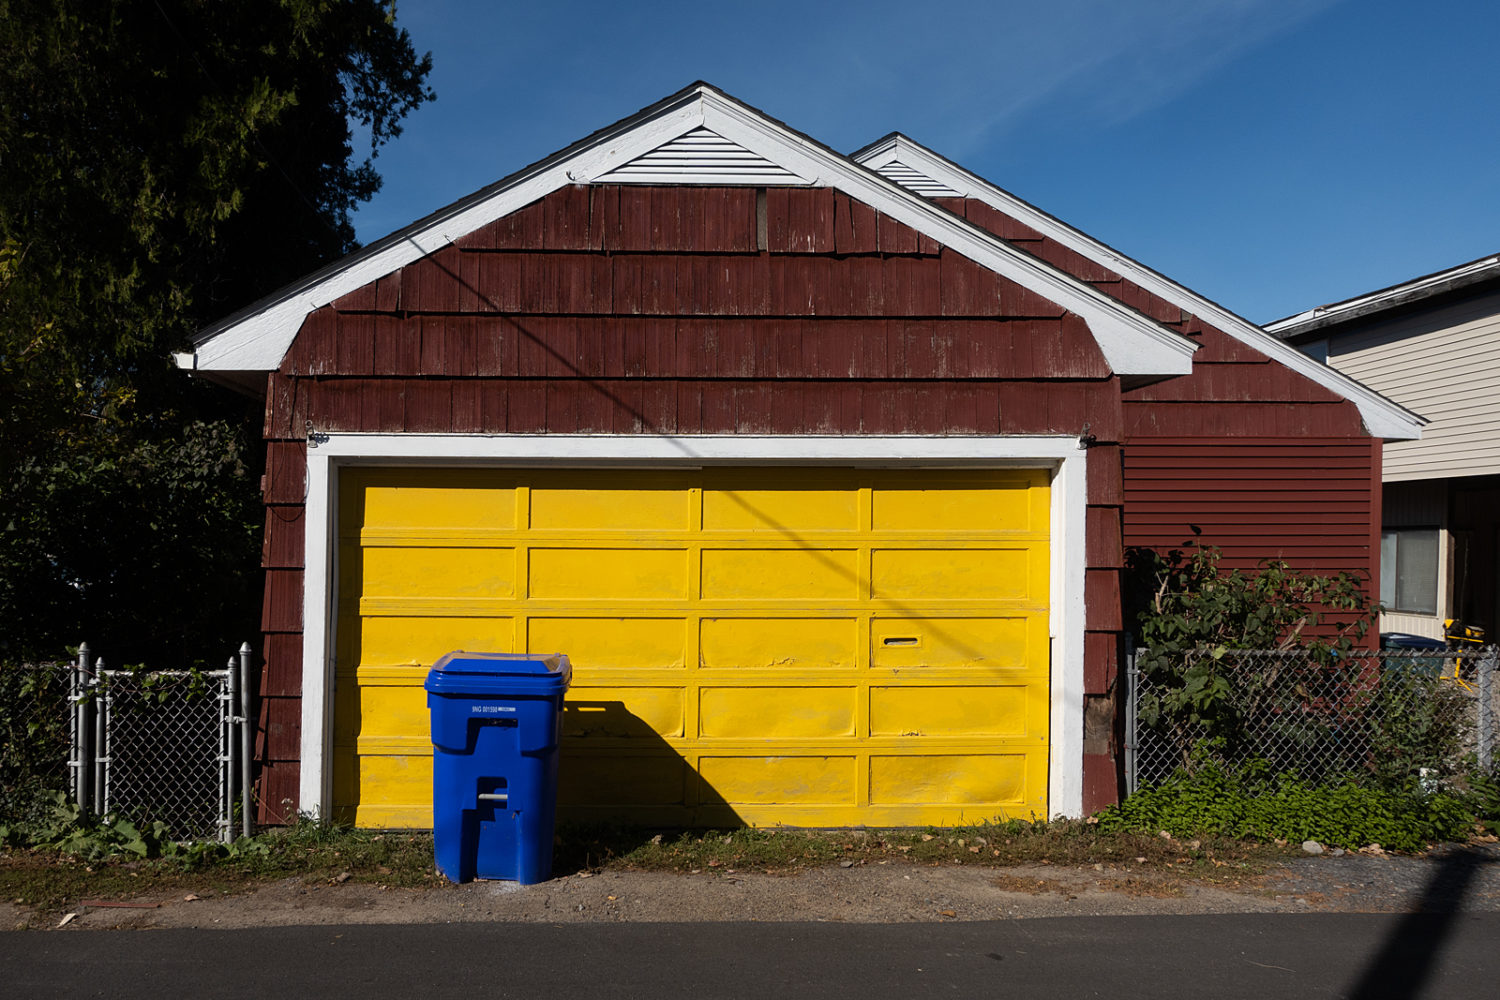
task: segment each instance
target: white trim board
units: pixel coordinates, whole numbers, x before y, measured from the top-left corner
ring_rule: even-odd
[[[895,163],[965,197],[974,197],[1087,258],[1122,275],[1143,288],[1210,323],[1228,335],[1265,354],[1325,388],[1355,403],[1370,434],[1388,440],[1418,440],[1425,420],[1355,380],[1311,358],[1243,318],[1090,237],[901,134],[894,133],[850,155],[852,159],[878,172]]]
[[[1177,375],[1190,373],[1195,343],[1060,270],[1021,251],[877,174],[704,84],[697,84],[377,243],[203,331],[192,355],[179,358],[179,365],[205,371],[243,372],[276,370],[308,313],[568,184],[594,183],[648,154],[703,129],[790,173],[801,183],[833,187],[1084,318],[1116,375]],[[676,183],[725,184],[724,178],[712,170],[677,177]]]
[[[332,687],[334,672],[335,552],[338,472],[346,466],[427,464],[431,466],[689,468],[711,465],[853,466],[923,468],[1048,468],[1054,471],[1051,491],[1049,629],[1051,638],[1049,808],[1053,815],[1080,816],[1083,798],[1083,667],[1085,616],[1086,447],[1074,436],[1003,437],[858,437],[738,436],[347,434],[317,435],[307,450],[306,551],[303,604],[303,673],[300,811],[313,816],[328,816],[332,798]]]

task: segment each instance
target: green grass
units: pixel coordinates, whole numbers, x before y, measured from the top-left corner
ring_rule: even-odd
[[[563,877],[585,871],[691,872],[730,870],[785,875],[821,866],[899,863],[1000,868],[1031,863],[1078,867],[1096,864],[1158,870],[1195,881],[1234,881],[1263,869],[1285,851],[1273,846],[1229,839],[1175,840],[1137,833],[1100,831],[1097,825],[1082,821],[1060,821],[1049,824],[1020,822],[984,824],[958,828],[809,830],[782,828],[711,831],[608,826],[561,825],[555,839],[554,876]],[[55,850],[12,848],[0,854],[0,898],[23,903],[44,920],[88,899],[157,901],[184,894],[234,894],[286,878],[314,884],[362,883],[396,887],[442,887],[448,884],[434,872],[431,834],[361,830],[301,822],[288,828],[267,831],[229,851],[217,845],[202,845],[168,857],[142,858],[124,854],[92,861]]]

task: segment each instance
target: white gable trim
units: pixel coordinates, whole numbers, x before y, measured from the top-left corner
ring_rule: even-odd
[[[232,372],[271,371],[278,367],[305,317],[314,310],[568,184],[595,182],[693,131],[705,128],[809,183],[834,187],[1084,318],[1114,372],[1123,375],[1173,375],[1189,373],[1195,344],[1065,273],[1018,250],[889,181],[705,85],[698,85],[588,139],[337,263],[202,332],[192,357],[178,363],[202,370]],[[699,178],[679,177],[676,183],[726,184],[721,176],[710,174]]]
[[[759,186],[808,185],[808,180],[706,128],[699,128],[669,141],[633,160],[595,178],[595,183],[646,184],[710,183]]]
[[[332,748],[336,551],[339,470],[352,465],[372,466],[606,468],[698,468],[715,465],[856,466],[887,468],[1046,468],[1051,470],[1049,623],[1051,667],[1050,700],[1049,810],[1052,815],[1081,816],[1083,803],[1083,757],[1087,448],[1078,438],[1067,436],[880,436],[858,437],[794,436],[501,435],[329,433],[307,449],[302,710],[299,811],[326,818],[332,803]]]
[[[951,188],[937,180],[926,175],[897,159],[892,158],[874,168],[881,175],[907,189],[924,197],[959,197],[962,193]]]
[[[905,136],[895,133],[851,155],[853,159],[876,171],[897,162],[965,196],[978,199],[1099,264],[1117,272],[1143,288],[1209,322],[1228,335],[1252,347],[1329,390],[1355,403],[1370,434],[1389,440],[1413,440],[1419,438],[1425,420],[1347,376],[1316,361],[1253,324],[1094,239],[977,176]]]

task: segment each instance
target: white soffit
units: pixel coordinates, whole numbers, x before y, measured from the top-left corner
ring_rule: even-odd
[[[309,276],[201,332],[193,355],[178,362],[205,371],[260,372],[276,370],[306,316],[314,310],[564,186],[629,176],[640,182],[691,147],[704,162],[731,152],[742,164],[769,163],[805,184],[834,187],[1085,319],[1113,372],[1122,375],[1176,375],[1189,373],[1196,344],[1056,268],[1021,251],[879,175],[704,84],[697,84]],[[676,174],[674,183],[734,184],[720,173]],[[760,178],[742,183],[769,183]]]
[[[1089,259],[1128,278],[1132,282],[1208,322],[1229,335],[1356,404],[1370,434],[1388,440],[1418,440],[1425,420],[1353,379],[1291,347],[1254,324],[1101,243],[897,132],[850,155],[853,160],[881,173],[892,163],[950,189],[957,196],[976,198]]]

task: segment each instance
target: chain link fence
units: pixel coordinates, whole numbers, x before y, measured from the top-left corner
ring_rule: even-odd
[[[1359,652],[1321,658],[1300,650],[1198,650],[1170,659],[1144,650],[1131,657],[1126,718],[1127,792],[1163,782],[1180,769],[1191,772],[1208,763],[1236,766],[1262,761],[1275,771],[1294,771],[1312,783],[1354,777],[1390,785],[1413,779],[1434,784],[1477,769],[1489,773],[1495,765],[1500,707],[1497,647],[1468,650]]]
[[[40,823],[56,794],[71,792],[70,737],[73,715],[69,699],[72,664],[0,662],[0,825],[9,828],[33,827]]]
[[[227,840],[250,832],[250,721],[247,683],[251,652],[247,645],[220,670],[107,669],[84,645],[73,663],[0,666],[4,745],[0,754],[0,826],[42,828],[60,792],[95,816],[116,815],[145,828],[160,822],[169,840]]]

